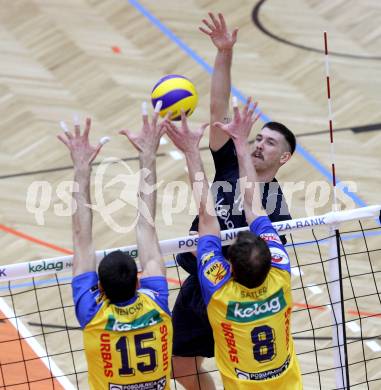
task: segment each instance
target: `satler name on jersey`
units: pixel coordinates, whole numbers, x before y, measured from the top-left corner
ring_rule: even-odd
[[[272,247],[270,249],[272,260],[272,262],[277,264],[284,265],[289,264],[290,262],[288,255],[282,250],[281,249]]]
[[[227,308],[227,319],[237,322],[249,322],[253,321],[273,315],[283,310],[286,306],[286,302],[284,296],[283,289],[281,289],[271,296],[266,299],[258,301],[250,302],[244,302],[230,301]]]

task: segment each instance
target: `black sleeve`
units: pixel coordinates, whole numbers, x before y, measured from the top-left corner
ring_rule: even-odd
[[[292,219],[289,210],[286,200],[284,196],[281,188],[278,182],[274,179],[271,183],[266,183],[263,190],[262,203],[263,206],[266,210],[271,222],[278,222],[286,220]]]
[[[287,203],[281,188],[275,178],[272,182],[265,184],[264,189],[262,200],[263,207],[265,208],[268,213],[271,222],[279,222],[292,219],[289,210]],[[284,246],[287,242],[286,235],[281,235],[280,238]]]
[[[198,232],[199,218],[198,214],[193,221],[189,230],[190,231]]]
[[[187,272],[192,275],[197,275],[198,274],[197,261],[196,257],[190,252],[185,252],[187,253],[181,253],[176,256],[176,262]]]
[[[239,171],[238,161],[234,144],[232,139],[229,139],[219,150],[215,151],[211,151],[214,163],[215,169],[215,177],[214,181],[236,179]]]
[[[215,169],[215,176],[213,182],[219,181],[223,181],[236,182],[237,177],[239,177],[239,170],[238,161],[234,144],[232,139],[229,139],[219,150],[215,151],[211,151],[214,163]],[[197,215],[191,224],[190,231],[198,231],[199,218]]]
[[[188,252],[186,253],[177,254],[176,259],[177,264],[181,266],[185,271],[192,275],[198,276],[197,259],[192,253]],[[189,230],[190,231],[198,232],[199,216],[198,218],[198,214],[193,221]]]

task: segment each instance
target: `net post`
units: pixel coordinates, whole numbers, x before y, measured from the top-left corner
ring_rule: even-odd
[[[350,388],[347,343],[345,323],[345,313],[343,292],[340,247],[340,234],[337,226],[331,226],[330,229],[329,252],[329,292],[332,308],[331,312],[332,324],[332,340],[334,359],[336,386],[337,389],[344,389],[346,390]]]

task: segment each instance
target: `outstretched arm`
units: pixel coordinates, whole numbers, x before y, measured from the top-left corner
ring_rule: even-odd
[[[244,209],[247,222],[249,226],[256,218],[262,215],[266,215],[266,211],[263,209],[260,194],[260,183],[258,182],[256,170],[252,161],[250,147],[248,140],[249,135],[253,125],[257,121],[259,116],[254,115],[256,104],[251,104],[251,98],[249,98],[245,106],[240,113],[237,103],[236,98],[233,98],[233,103],[234,117],[232,122],[228,124],[218,123],[214,125],[225,132],[232,138],[235,145],[239,166],[240,182],[240,186],[244,201]]]
[[[63,121],[61,125],[64,129],[64,133],[58,135],[58,139],[65,144],[70,151],[72,160],[74,165],[74,177],[73,202],[74,212],[72,217],[73,243],[74,248],[73,269],[73,276],[96,270],[96,260],[92,237],[92,211],[89,205],[91,204],[90,191],[91,164],[98,154],[104,143],[110,140],[105,136],[96,147],[89,144],[89,133],[91,125],[91,119],[87,118],[83,134],[81,135],[79,124],[75,124],[74,136],[68,129]]]
[[[228,114],[230,90],[231,90],[231,69],[233,53],[233,47],[237,38],[238,29],[234,29],[231,34],[228,30],[223,16],[220,12],[217,18],[213,13],[209,13],[210,20],[203,19],[204,26],[198,29],[210,37],[217,50],[211,84],[210,105],[211,126],[209,143],[212,151],[218,151],[228,140],[230,136],[213,125],[214,122],[223,122]]]
[[[142,269],[142,276],[150,276],[165,275],[166,271],[163,259],[161,254],[155,225],[156,207],[156,154],[160,141],[160,139],[164,132],[164,128],[162,124],[158,124],[158,112],[162,103],[158,101],[152,121],[150,123],[146,111],[145,103],[143,103],[143,125],[140,133],[135,134],[128,130],[123,130],[119,133],[126,135],[133,145],[139,152],[140,172],[140,177],[138,195],[138,211],[139,215],[136,228],[136,234],[139,258]],[[170,113],[168,113],[167,118],[169,117]]]
[[[199,225],[198,232],[200,237],[204,235],[214,235],[219,236],[220,232],[220,228],[214,207],[214,202],[205,173],[199,150],[199,143],[208,124],[205,124],[197,130],[192,132],[188,126],[186,116],[182,110],[181,119],[181,128],[176,127],[173,123],[169,122],[165,124],[167,134],[179,150],[183,152],[186,158],[190,182],[192,186],[194,199],[199,208]]]

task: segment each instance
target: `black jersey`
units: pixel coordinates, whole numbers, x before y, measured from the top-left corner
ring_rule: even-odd
[[[217,151],[212,151],[213,158],[216,172],[211,189],[214,196],[216,211],[220,225],[221,230],[225,230],[247,226],[247,224],[243,208],[243,204],[238,183],[239,175],[239,167],[234,144],[231,139]],[[291,219],[287,204],[280,186],[275,177],[272,182],[266,183],[262,183],[262,204],[272,222],[276,222]],[[189,231],[198,231],[198,215],[194,220]]]
[[[221,230],[225,230],[247,226],[247,222],[243,208],[243,201],[241,196],[238,182],[239,176],[239,167],[235,147],[231,138],[218,151],[211,151],[215,167],[215,175],[211,189],[214,198],[216,211],[218,218]],[[282,221],[291,219],[287,204],[280,186],[275,177],[270,183],[262,183],[261,194],[262,192],[262,204],[272,222]],[[188,272],[192,274],[197,274],[196,262],[194,260],[194,256],[183,254],[176,259],[180,265]],[[198,231],[199,219],[197,215],[190,228],[190,231]],[[281,238],[284,245],[287,241],[283,235]]]

